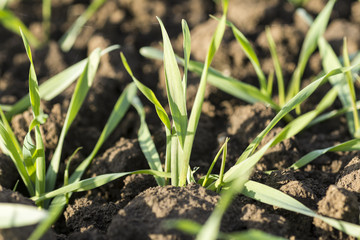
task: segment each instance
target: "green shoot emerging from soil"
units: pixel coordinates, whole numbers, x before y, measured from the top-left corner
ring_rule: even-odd
[[[90,154],[75,170],[70,176],[68,168],[65,171],[64,186],[58,189],[54,190],[56,180],[58,176],[62,150],[65,137],[81,106],[85,99],[95,77],[101,54],[99,49],[94,50],[86,60],[66,70],[44,84],[43,91],[47,89],[55,88],[58,82],[66,84],[60,85],[60,89],[65,89],[73,80],[72,76],[70,80],[66,77],[70,75],[78,75],[78,71],[82,68],[82,73],[77,82],[70,104],[62,130],[57,147],[54,154],[47,171],[45,171],[46,167],[45,158],[45,150],[40,129],[40,125],[45,123],[47,115],[43,113],[40,107],[40,103],[41,89],[38,84],[29,43],[25,35],[21,32],[28,57],[30,61],[29,80],[29,96],[9,109],[14,113],[7,115],[10,117],[17,112],[27,107],[29,102],[32,108],[33,118],[31,123],[22,148],[20,146],[11,128],[6,115],[0,107],[0,145],[2,152],[10,156],[14,163],[28,191],[30,196],[35,202],[39,208],[48,208],[51,199],[53,199],[49,208],[49,215],[42,211],[33,214],[35,220],[31,221],[28,218],[19,216],[19,211],[23,208],[15,206],[10,206],[7,213],[13,217],[5,217],[2,221],[4,226],[17,226],[31,224],[43,220],[28,239],[39,239],[56,220],[59,217],[73,192],[84,191],[100,186],[123,176],[130,174],[143,173],[157,175],[163,178],[168,176],[167,174],[155,171],[147,170],[140,170],[135,172],[131,172],[112,174],[107,174],[84,180],[80,180],[83,174],[103,144],[118,124],[125,114],[136,94],[136,86],[132,84],[125,88],[122,94],[119,98],[99,138],[97,143]],[[47,92],[44,96],[50,99],[62,91],[56,88],[56,90]],[[33,209],[24,209],[24,214],[33,211]]]
[[[171,172],[171,184],[175,186],[185,186],[191,170],[189,164],[190,157],[196,131],[200,116],[210,64],[221,42],[225,29],[226,17],[228,2],[224,0],[223,5],[223,15],[212,38],[205,62],[205,66],[202,71],[200,83],[189,119],[187,118],[186,97],[187,72],[190,55],[190,36],[187,24],[183,19],[182,26],[184,37],[184,75],[181,77],[176,57],[172,48],[169,37],[161,20],[158,20],[160,24],[163,38],[165,74],[167,95],[173,124],[170,123],[170,119],[153,92],[139,81],[135,77],[130,68],[122,52],[121,57],[124,65],[127,71],[140,91],[154,104],[156,111],[160,119],[165,126],[166,134],[166,149],[165,172]]]
[[[241,45],[254,67],[259,80],[259,89],[231,78],[222,76],[220,72],[210,68],[207,61],[203,64],[187,59],[186,50],[183,59],[174,55],[172,49],[169,54],[169,48],[168,38],[160,21],[164,42],[164,54],[154,48],[142,48],[141,53],[146,56],[164,60],[165,69],[166,85],[170,109],[174,123],[169,127],[170,121],[165,111],[151,90],[138,81],[134,76],[123,55],[122,56],[124,66],[133,79],[139,89],[155,106],[156,110],[166,129],[167,135],[166,166],[171,165],[164,170],[171,172],[173,185],[184,186],[179,180],[179,168],[188,172],[189,164],[185,167],[181,165],[182,154],[191,152],[181,148],[184,140],[184,147],[192,134],[188,127],[185,137],[182,130],[186,123],[183,119],[185,112],[181,110],[184,97],[174,94],[168,84],[170,74],[177,82],[170,86],[177,86],[178,92],[184,91],[184,84],[181,88],[181,78],[176,65],[176,61],[184,66],[186,76],[186,69],[203,75],[205,71],[210,83],[223,90],[244,100],[251,102],[262,101],[274,108],[278,113],[261,133],[255,138],[241,155],[235,165],[224,174],[223,169],[218,176],[210,174],[214,163],[222,153],[225,160],[226,156],[227,140],[216,156],[206,176],[198,181],[206,188],[219,191],[223,189],[220,202],[206,224],[201,228],[193,228],[185,222],[175,221],[173,226],[187,225],[183,230],[198,234],[198,239],[215,239],[219,236],[231,239],[231,235],[218,234],[221,218],[229,205],[234,195],[241,193],[256,200],[309,216],[319,218],[336,228],[354,236],[358,235],[360,227],[356,225],[320,216],[299,202],[279,191],[262,184],[248,180],[254,166],[269,149],[282,141],[295,135],[309,126],[316,117],[332,105],[338,95],[338,88],[333,88],[324,96],[315,109],[295,118],[288,114],[295,109],[300,113],[300,104],[306,100],[316,89],[328,81],[331,77],[342,76],[355,67],[349,64],[344,67],[330,68],[326,74],[316,79],[300,91],[300,82],[308,60],[317,47],[317,43],[325,29],[335,1],[330,1],[312,25],[305,39],[297,66],[290,83],[287,93],[285,93],[284,80],[273,40],[269,29],[267,29],[267,36],[278,82],[279,104],[275,103],[271,98],[271,90],[272,78],[266,78],[260,67],[259,60],[247,39],[232,23],[228,22],[237,40]],[[355,139],[324,149],[316,150],[306,155],[291,167],[298,168],[310,162],[319,156],[329,151],[351,151],[360,149],[360,141]],[[276,136],[265,144],[258,150],[259,144],[281,119],[291,120]],[[224,15],[219,21],[218,30],[224,19]],[[171,108],[175,101],[176,112]],[[203,87],[200,80],[199,92]],[[176,67],[170,69],[169,65]],[[191,117],[187,124],[190,125]],[[180,180],[184,176],[180,174]],[[273,198],[274,193],[277,197]]]
[[[269,27],[266,34],[271,55],[273,59],[278,86],[278,91],[279,101],[277,102],[271,97],[272,89],[271,73],[267,78],[261,67],[260,62],[255,51],[246,37],[233,23],[227,21],[227,24],[231,29],[235,38],[240,45],[242,49],[254,68],[256,74],[259,81],[259,88],[249,84],[240,81],[231,77],[224,76],[221,72],[211,68],[209,70],[208,82],[219,89],[248,103],[262,102],[267,105],[271,106],[274,110],[278,111],[292,98],[300,91],[300,86],[304,71],[310,57],[318,46],[317,42],[321,37],[325,30],[330,17],[331,12],[336,1],[330,0],[311,26],[306,36],[302,46],[296,69],[293,73],[286,90],[285,89],[285,80],[283,77],[282,71],[277,54],[275,44],[270,32]],[[140,50],[141,54],[147,57],[157,59],[163,59],[163,54],[159,51],[153,48],[145,47]],[[200,75],[204,66],[201,62],[189,61],[188,65],[188,69],[193,72]],[[288,121],[294,120],[290,113],[284,119]],[[184,65],[185,61],[178,56],[177,61]],[[300,106],[296,106],[296,110],[299,115],[300,112]],[[328,72],[334,68],[326,70]]]

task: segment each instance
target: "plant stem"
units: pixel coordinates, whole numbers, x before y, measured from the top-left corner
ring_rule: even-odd
[[[166,148],[165,165],[165,172],[170,173],[171,173],[171,133],[169,129],[165,126],[166,136]],[[169,185],[169,180],[167,177],[165,180],[165,185]]]
[[[178,139],[175,133],[171,136],[171,176],[171,182],[173,186],[178,186],[179,184],[179,178],[178,159]]]
[[[44,146],[41,135],[39,126],[36,126],[35,128],[36,148],[38,152],[38,155],[36,159],[36,179],[35,184],[36,196],[39,196],[45,193],[45,155]],[[43,202],[39,202],[38,206],[43,207]]]

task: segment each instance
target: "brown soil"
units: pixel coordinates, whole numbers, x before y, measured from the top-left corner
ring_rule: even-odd
[[[63,53],[57,42],[62,35],[92,1],[86,0],[52,1],[53,7],[51,37],[47,46],[33,51],[35,68],[40,83],[82,59],[96,47],[104,48],[113,44],[120,44],[137,78],[154,90],[162,104],[167,106],[162,64],[142,58],[137,50],[144,46],[159,46],[161,34],[155,15],[162,19],[178,53],[182,54],[181,19],[187,19],[192,37],[192,59],[203,61],[216,21],[208,18],[209,14],[220,16],[221,8],[212,1],[200,0],[155,0],[108,0],[86,25],[69,53]],[[194,237],[164,227],[165,220],[185,218],[204,223],[218,202],[219,195],[194,184],[183,188],[171,187],[157,187],[152,176],[133,175],[87,192],[74,194],[63,215],[43,239],[190,239]],[[351,139],[346,127],[346,120],[340,117],[311,128],[271,148],[256,166],[252,179],[280,190],[321,214],[359,224],[360,188],[360,161],[356,152],[346,153],[327,153],[300,170],[286,170],[289,166],[309,151],[330,146]],[[226,169],[230,168],[248,145],[266,126],[275,115],[274,111],[260,103],[250,105],[226,94],[211,86],[207,86],[202,114],[196,136],[191,158],[191,167],[201,167],[197,173],[204,174],[226,137],[230,137]],[[229,18],[248,37],[256,52],[266,75],[274,68],[265,35],[265,26],[269,25],[274,38],[287,84],[296,66],[301,46],[308,27],[295,13],[295,7],[286,1],[274,0],[230,1]],[[116,51],[103,57],[95,81],[79,114],[73,124],[65,141],[61,171],[65,168],[66,161],[77,147],[83,147],[72,162],[72,170],[91,152],[116,101],[124,88],[131,80],[121,65],[120,54]],[[236,197],[223,219],[221,229],[224,233],[250,229],[259,229],[272,234],[292,239],[354,239],[318,220],[260,203],[241,195]],[[139,125],[139,119],[134,109],[130,110],[93,161],[85,177],[149,168],[136,139]],[[20,37],[0,26],[1,45],[0,52],[0,104],[13,104],[28,92],[27,80],[29,63]],[[360,50],[360,3],[354,0],[344,0],[336,3],[325,37],[339,55],[343,37],[347,35],[350,54]],[[258,82],[255,71],[229,30],[226,30],[222,45],[213,62],[213,67],[242,81],[257,86]],[[49,118],[41,128],[44,135],[47,159],[52,159],[74,86],[74,84],[52,101],[41,103]],[[34,204],[28,199],[25,187],[20,183],[17,192],[11,191],[19,177],[10,159],[0,152],[0,202],[20,202],[26,204]],[[36,36],[43,38],[41,27],[41,1],[14,1],[9,7],[21,18]],[[152,106],[144,97],[140,96],[147,114],[146,119],[161,158],[165,156],[164,130]],[[32,111],[28,110],[12,118],[11,124],[18,139],[22,142],[32,117]],[[304,75],[304,86],[321,70],[320,56],[316,52],[310,59]],[[18,229],[0,230],[0,239],[25,239],[35,227],[31,226]],[[190,74],[187,99],[189,112],[192,107],[199,80],[197,76]],[[330,86],[326,84],[303,105],[304,111],[312,110]],[[326,0],[312,0],[304,7],[313,17],[326,5]],[[280,122],[261,143],[264,144],[283,128],[284,123]],[[264,170],[275,170],[269,175],[263,174]],[[221,164],[217,164],[214,171],[218,171]],[[336,102],[334,107],[341,107],[340,103]],[[58,185],[63,184],[60,176]]]

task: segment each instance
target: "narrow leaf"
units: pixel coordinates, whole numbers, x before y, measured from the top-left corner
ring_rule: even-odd
[[[3,26],[9,30],[19,35],[19,29],[20,27],[29,40],[32,46],[36,48],[40,46],[40,42],[39,41],[28,29],[22,21],[18,18],[10,11],[6,9],[0,9],[0,21]]]
[[[63,213],[64,211],[65,205],[67,204],[67,200],[64,195],[59,195],[52,201],[48,212],[49,214],[47,218],[40,222],[36,228],[31,234],[28,239],[29,240],[37,240],[41,238]]]
[[[186,100],[187,79],[188,73],[188,66],[190,58],[191,48],[191,40],[190,31],[186,21],[182,19],[182,23],[183,39],[184,59],[184,73],[182,83],[183,83],[184,97]]]
[[[23,149],[22,149],[24,161],[28,174],[33,182],[35,182],[35,170],[36,172],[34,157],[36,151],[36,147],[31,137],[31,132],[28,132],[24,138]]]
[[[317,47],[318,39],[322,36],[326,29],[330,16],[332,10],[336,0],[330,0],[314,21],[309,30],[306,36],[301,49],[300,55],[296,69],[293,75],[288,89],[287,100],[291,99],[294,96],[299,92],[301,79],[308,61],[308,60]]]
[[[29,90],[30,100],[33,112],[35,117],[39,115],[40,115],[40,97],[39,93],[37,77],[36,75],[32,57],[32,55],[29,43],[26,37],[23,33],[21,29],[20,30],[20,31],[23,41],[28,57],[30,61],[29,80]]]
[[[339,69],[335,69],[331,71],[325,75],[316,80],[300,91],[296,96],[289,100],[272,120],[268,125],[250,144],[239,159],[238,162],[246,158],[253,153],[263,138],[281,119],[293,109],[302,102],[306,99],[321,85],[327,81],[329,77],[338,74],[343,73],[349,70],[349,68],[341,68]]]
[[[267,204],[279,207],[284,209],[302,214],[311,217],[315,217],[320,219],[337,229],[344,232],[349,235],[356,237],[360,237],[360,226],[348,222],[342,221],[319,215],[295,199],[278,190],[257,182],[252,181],[248,181],[245,185],[245,187],[242,193],[247,196],[254,199]]]
[[[1,120],[0,122],[2,122],[4,127],[5,128],[7,132],[19,155],[22,157],[22,151],[19,143],[5,115],[0,106],[0,114]],[[4,149],[2,149],[3,153],[6,154],[7,154],[7,151]]]
[[[138,131],[138,136],[139,144],[146,158],[149,165],[152,170],[163,171],[159,155],[156,149],[149,130],[145,121],[145,112],[141,103],[140,99],[136,96],[135,96],[132,102],[133,107],[134,106],[138,113],[140,117],[140,127]],[[159,186],[164,186],[165,182],[163,178],[158,178],[160,177],[155,176],[155,180],[156,180]]]
[[[49,79],[39,86],[39,91],[41,99],[48,101],[52,100],[55,97],[65,90],[69,86],[80,76],[87,64],[88,60],[87,58],[71,66],[53,77]],[[9,119],[13,116],[25,110],[30,106],[30,102],[29,95],[27,95],[22,98],[14,105],[9,109],[5,115]],[[101,56],[120,47],[117,45],[113,45],[101,51]]]
[[[164,61],[165,75],[167,94],[171,113],[175,126],[178,138],[182,148],[184,144],[186,134],[187,126],[187,117],[186,100],[183,87],[180,73],[174,52],[168,35],[162,21],[158,18],[161,28],[163,40],[164,52]]]
[[[338,58],[329,43],[322,37],[321,37],[318,42],[319,49],[322,60],[322,65],[325,71],[329,71],[333,69],[338,68],[342,66]],[[350,108],[352,107],[350,90],[345,79],[345,75],[336,75],[338,76],[333,76],[329,78],[329,82],[336,88],[338,88],[339,94],[339,99],[345,108],[349,107]],[[355,125],[353,116],[351,112],[347,112],[345,116],[346,116],[348,126],[349,130],[352,135],[355,133]]]
[[[0,229],[8,228],[12,228],[26,226],[36,224],[48,216],[47,212],[43,210],[37,209],[36,207],[27,205],[11,203],[0,203]]]
[[[226,138],[225,142],[224,143],[217,153],[213,161],[208,170],[207,174],[206,174],[202,184],[203,187],[206,187],[207,186],[207,182],[212,171],[220,155],[223,151],[225,147],[225,146],[229,140],[229,138]]]
[[[255,87],[249,84],[240,81],[231,77],[224,76],[222,73],[210,67],[208,71],[208,83],[229,94],[251,104],[259,101],[268,104],[278,112],[281,108],[275,103],[272,100],[269,96],[263,93]],[[144,56],[150,58],[159,60],[163,60],[163,54],[160,50],[150,47],[144,47],[140,49],[140,53]],[[193,61],[189,61],[188,69],[196,74],[201,75],[204,68],[204,64],[199,62]],[[184,65],[184,59],[178,57],[177,59],[180,64]]]
[[[233,23],[228,22],[236,39],[242,48],[248,58],[252,64],[258,77],[260,85],[261,92],[266,93],[267,86],[266,82],[266,78],[262,70],[261,69],[260,63],[254,50],[251,45],[247,39]]]
[[[0,122],[0,142],[1,140],[3,146],[7,149],[7,153],[9,154],[15,165],[25,185],[29,192],[30,196],[33,196],[35,193],[33,187],[33,185],[27,172],[24,165],[22,157],[19,153],[12,139],[1,121]]]
[[[349,71],[345,73],[345,77],[347,81],[348,88],[349,88],[351,104],[353,112],[354,130],[354,134],[352,135],[358,138],[359,136],[359,128],[360,128],[359,124],[359,120],[358,111],[356,107],[356,94],[354,85],[351,71]],[[345,36],[343,43],[343,53],[344,65],[345,67],[349,67],[350,65],[350,61],[348,53],[346,37]]]
[[[285,103],[285,92],[284,81],[282,73],[282,71],[279,59],[277,53],[275,43],[272,37],[271,32],[269,27],[267,27],[266,30],[266,34],[268,43],[274,66],[277,79],[278,86],[279,104],[281,106],[283,106]]]
[[[296,170],[304,166],[320,156],[328,152],[347,151],[352,151],[356,150],[359,151],[360,149],[360,139],[355,139],[348,141],[334,146],[322,149],[320,149],[312,151],[301,158],[292,165],[289,167]]]
[[[117,179],[130,174],[148,174],[155,175],[161,177],[169,177],[168,173],[161,172],[153,170],[136,170],[138,171],[129,172],[117,173],[100,175],[95,177],[68,184],[68,185],[62,187],[50,192],[48,192],[38,197],[37,196],[32,198],[36,203],[43,201],[46,199],[54,198],[54,197],[68,193],[74,192],[78,192],[90,190],[103,185]]]
[[[223,37],[225,31],[226,17],[228,4],[228,0],[223,0],[223,15],[221,18],[213,36],[207,54],[205,62],[205,66],[202,73],[198,89],[190,116],[187,129],[187,136],[184,143],[183,155],[182,164],[180,175],[180,186],[184,186],[186,184],[186,180],[189,163],[192,147],[198,123],[200,118],[202,106],[204,99],[205,90],[207,82],[208,72],[211,63],[215,54],[219,47]]]
[[[122,52],[121,55],[122,62],[129,75],[131,76],[137,87],[144,95],[150,101],[154,104],[157,113],[160,119],[163,123],[165,127],[171,130],[171,126],[170,121],[166,112],[156,97],[152,90],[147,87],[137,80],[133,74],[126,60],[126,59]]]
[[[214,210],[206,222],[197,236],[196,239],[199,240],[207,239],[208,240],[213,240],[217,239],[219,232],[221,220],[226,211],[230,205],[235,195],[241,192],[251,173],[252,173],[252,169],[249,169],[249,171],[234,180],[231,184],[230,188],[222,192],[221,196],[220,201],[216,206]]]
[[[318,115],[331,105],[335,101],[337,94],[337,89],[334,88],[330,91],[327,94],[318,105],[315,110],[311,111],[300,116],[291,122],[283,128],[281,132],[272,139],[259,150],[255,153],[249,157],[248,153],[243,153],[239,158],[235,166],[231,167],[226,173],[224,177],[224,182],[229,183],[235,179],[248,171],[257,163],[270,147],[274,146],[280,142],[293,136],[301,131],[306,128],[309,123]],[[219,181],[216,182],[219,184]],[[301,90],[304,91],[305,89]],[[261,134],[257,135],[260,136]]]
[[[103,144],[117,126],[128,110],[133,99],[136,95],[136,86],[133,84],[129,84],[124,90],[116,103],[106,124],[103,129],[101,134],[93,150],[89,156],[79,165],[71,176],[69,180],[70,184],[76,181],[79,181],[86,169],[90,164],[100,149]]]
[[[47,187],[47,191],[51,191],[54,187],[58,172],[60,163],[62,149],[65,137],[82,104],[85,99],[94,79],[100,59],[100,49],[95,49],[88,58],[88,62],[83,72],[78,81],[73,94],[66,117],[64,123],[55,152],[48,168],[46,177]]]
[[[72,183],[76,182],[80,180],[83,174],[94,158],[102,145],[112,132],[127,111],[133,98],[136,94],[136,88],[134,84],[131,84],[126,87],[116,103],[112,112],[92,152],[76,169],[68,181],[68,183]],[[71,193],[67,193],[65,198],[65,195],[59,195],[52,200],[51,203],[49,213],[50,216],[39,224],[38,226],[32,234],[29,239],[32,240],[36,240],[40,238],[55,222],[60,216],[62,214],[68,199],[71,197]]]
[[[80,33],[86,23],[93,15],[98,9],[100,7],[107,1],[105,0],[94,0],[86,10],[86,11],[77,18],[75,22],[67,31],[61,38],[59,41],[59,44],[61,48],[64,52],[68,52],[72,47],[75,42],[76,39]]]

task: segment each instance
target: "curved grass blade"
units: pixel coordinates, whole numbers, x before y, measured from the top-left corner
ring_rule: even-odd
[[[72,47],[75,42],[76,39],[80,33],[82,29],[86,23],[93,15],[98,9],[100,7],[107,1],[105,0],[94,0],[86,10],[85,12],[78,17],[74,23],[60,39],[59,42],[60,47],[64,52],[68,52]]]
[[[321,85],[327,81],[329,77],[337,74],[344,73],[352,68],[338,68],[340,69],[335,69],[331,71],[325,75],[319,78],[300,91],[296,96],[289,100],[272,120],[268,125],[250,144],[240,157],[238,163],[246,158],[252,154],[260,143],[263,138],[282,118],[298,105],[306,99]]]
[[[185,90],[183,86],[180,73],[176,59],[169,37],[163,24],[161,20],[157,18],[159,23],[160,23],[163,40],[164,54],[164,64],[166,84],[167,95],[169,103],[171,113],[174,123],[177,134],[181,147],[183,149],[187,128],[187,118],[186,99],[184,93]]]
[[[19,153],[17,148],[8,132],[7,131],[2,122],[0,120],[0,140],[7,151],[6,151],[10,156],[14,163],[17,169],[17,170],[21,177],[31,197],[35,195],[33,185],[24,165],[22,157]]]
[[[270,52],[272,57],[276,75],[277,79],[278,86],[279,104],[281,106],[283,106],[285,103],[285,92],[284,81],[282,73],[282,71],[279,59],[277,54],[275,42],[272,37],[271,32],[269,27],[266,27],[266,33],[267,39],[269,46]]]
[[[97,142],[93,150],[89,156],[79,165],[71,176],[69,180],[70,183],[80,180],[84,172],[98,152],[103,144],[110,135],[121,120],[129,108],[131,103],[137,92],[135,84],[129,84],[124,90],[117,101],[111,114]]]
[[[48,217],[41,221],[36,228],[31,234],[28,239],[29,240],[37,240],[41,238],[55,222],[61,215],[64,211],[64,209],[67,203],[67,199],[66,199],[65,195],[61,195],[54,198],[54,199],[51,203],[48,213]]]
[[[338,144],[334,146],[322,149],[315,150],[307,154],[301,158],[299,160],[289,167],[290,168],[295,170],[300,168],[304,166],[312,161],[318,157],[328,152],[349,151],[360,150],[360,139],[353,139],[340,144]]]
[[[225,76],[220,72],[210,67],[208,70],[208,83],[229,94],[251,104],[259,101],[268,104],[278,112],[281,108],[275,103],[274,103],[270,97],[263,93],[255,87],[249,84],[245,83],[233,78]],[[157,49],[150,47],[144,47],[139,50],[142,56],[149,58],[159,60],[163,60],[163,52]],[[188,69],[196,74],[201,75],[204,68],[204,64],[199,62],[193,61],[189,61]],[[177,57],[177,61],[184,66],[184,59]]]
[[[22,151],[19,143],[5,115],[0,106],[0,115],[1,119],[0,123],[3,123],[3,125],[7,132],[17,151],[21,158],[22,156]],[[2,148],[2,150],[4,154],[8,154],[5,148],[4,150],[3,147]],[[1,146],[2,146],[4,145],[0,145]]]
[[[216,240],[219,233],[221,221],[222,218],[227,209],[230,205],[235,195],[239,193],[243,190],[244,185],[248,180],[253,169],[249,169],[249,171],[235,179],[231,184],[230,188],[222,192],[221,196],[220,201],[216,206],[214,210],[210,216],[201,229],[196,238],[197,240],[201,240],[205,239],[210,240]]]
[[[90,164],[93,159],[96,155],[102,145],[112,132],[118,124],[128,109],[132,100],[136,94],[136,86],[133,84],[129,84],[124,90],[114,107],[114,108],[99,138],[91,154],[79,165],[71,176],[68,180],[68,183],[73,183],[79,181],[86,169]],[[60,195],[54,198],[51,203],[49,213],[49,217],[40,223],[32,234],[29,239],[32,240],[39,239],[52,225],[59,217],[62,214],[66,204],[72,193],[69,193],[65,195]]]
[[[274,146],[285,139],[289,138],[293,136],[301,131],[306,128],[309,123],[318,115],[327,108],[332,105],[336,98],[337,94],[337,89],[333,88],[332,90],[327,93],[327,94],[318,105],[316,109],[302,115],[294,120],[284,127],[282,131],[278,134],[264,146],[254,154],[250,156],[246,154],[242,154],[239,158],[235,166],[231,167],[226,173],[224,177],[224,181],[226,185],[235,179],[243,174],[248,172],[261,158],[266,152],[269,148]],[[219,180],[215,183],[219,184]]]
[[[4,9],[0,9],[0,21],[3,26],[9,30],[19,35],[19,28],[21,28],[33,47],[37,48],[41,45],[39,41],[28,29],[21,20],[14,15],[11,11]]]
[[[171,126],[170,121],[166,112],[156,97],[152,90],[147,87],[138,80],[137,80],[133,74],[131,69],[128,64],[126,59],[123,53],[121,51],[120,55],[121,55],[122,62],[129,75],[131,76],[138,89],[143,93],[146,98],[154,104],[157,113],[160,119],[163,123],[167,129],[171,131]]]
[[[30,101],[32,108],[34,116],[35,117],[39,116],[40,114],[40,97],[39,93],[37,77],[35,72],[35,68],[33,62],[32,55],[29,43],[26,37],[20,28],[20,33],[25,47],[28,58],[30,60],[29,81],[29,89]]]
[[[309,125],[306,127],[309,128],[319,123],[330,119],[333,118],[340,116],[344,114],[352,111],[352,108],[350,107],[345,107],[337,110],[333,110],[329,112],[325,113],[321,115],[316,118],[311,122],[310,121]],[[356,104],[357,109],[359,110],[360,108],[360,101],[357,101]]]
[[[267,87],[266,78],[262,70],[261,69],[260,63],[255,52],[250,43],[244,35],[240,31],[235,25],[230,22],[228,22],[236,39],[242,48],[248,58],[252,64],[254,68],[259,80],[260,88],[261,92],[265,94],[267,91],[266,92]]]
[[[25,164],[29,167],[29,171],[33,170],[34,166],[36,168],[35,175],[35,193],[37,197],[45,192],[45,165],[46,167],[45,158],[45,151],[43,142],[39,126],[40,121],[38,119],[44,119],[42,112],[40,108],[40,97],[37,78],[31,52],[30,46],[26,37],[20,28],[20,31],[24,44],[28,57],[30,61],[29,80],[29,92],[30,100],[35,121],[32,121],[31,126],[30,124],[29,132],[31,131],[33,126],[35,128],[35,132],[36,146],[31,145],[27,145],[31,148],[33,146],[33,150],[36,152],[36,156],[31,156],[30,159],[24,155]],[[33,176],[33,172],[29,172],[30,178]],[[42,205],[42,203],[39,204]]]
[[[218,25],[212,38],[205,62],[205,66],[202,73],[198,89],[188,123],[187,131],[187,135],[185,139],[183,153],[182,166],[180,170],[180,178],[179,185],[183,187],[186,183],[187,174],[192,147],[195,135],[201,112],[202,104],[203,104],[206,85],[207,83],[208,71],[213,58],[221,43],[225,29],[227,9],[228,9],[228,0],[223,0],[223,15],[220,20]]]
[[[145,118],[145,112],[141,103],[140,99],[136,96],[133,98],[132,105],[134,106],[138,113],[140,117],[140,127],[138,131],[138,136],[139,144],[146,158],[149,165],[152,170],[163,171],[159,155],[155,147],[155,145],[151,137],[151,135],[146,123]],[[160,178],[156,176],[155,177],[156,182],[160,186],[164,186],[165,182],[164,178]]]
[[[22,153],[23,151],[23,157],[26,169],[30,178],[33,181],[31,182],[35,182],[35,177],[36,179],[35,173],[36,175],[36,170],[34,158],[35,158],[36,147],[32,140],[31,134],[29,131],[24,138],[23,148]]]
[[[59,195],[62,195],[68,193],[74,192],[78,192],[90,190],[103,185],[117,179],[130,174],[148,174],[155,175],[161,177],[169,177],[170,174],[158,171],[152,170],[138,170],[136,171],[130,172],[116,173],[100,175],[95,177],[75,182],[74,182],[50,192],[48,192],[38,197],[37,196],[32,198],[36,203],[49,199],[53,198]]]
[[[319,38],[323,35],[327,26],[330,16],[332,10],[336,0],[330,0],[314,21],[309,30],[306,36],[301,49],[300,55],[297,66],[292,77],[290,84],[288,88],[288,91],[286,99],[288,101],[297,94],[300,90],[300,84],[305,68],[307,64],[308,60],[317,47],[317,43]]]
[[[319,215],[298,201],[282,192],[278,190],[257,182],[252,181],[248,181],[245,185],[245,187],[242,192],[245,195],[249,197],[264,203],[282,208],[291,211],[299,213],[307,216],[312,217],[318,218],[337,229],[344,232],[349,235],[356,237],[360,237],[360,226],[355,224]]]
[[[88,62],[84,70],[77,83],[74,93],[72,97],[66,117],[64,123],[54,155],[52,159],[48,168],[46,177],[47,187],[47,191],[51,191],[54,187],[58,172],[61,156],[62,149],[65,137],[82,104],[85,99],[88,92],[93,82],[99,64],[100,58],[100,49],[95,49],[88,58]]]
[[[219,232],[218,236],[218,239],[239,240],[250,240],[248,239],[255,240],[285,240],[285,238],[275,236],[261,231],[256,229],[250,229],[245,231],[228,233]],[[188,234],[193,235],[197,235],[200,231],[202,226],[198,223],[192,220],[184,219],[180,219],[182,220],[169,220],[164,223],[164,228],[171,229],[176,229]],[[208,239],[203,239],[206,240]]]
[[[26,226],[35,224],[46,218],[48,214],[46,211],[37,209],[36,207],[27,205],[11,203],[0,203],[0,229]]]
[[[322,60],[322,64],[325,71],[328,71],[342,66],[338,58],[332,48],[326,40],[322,36],[318,42],[319,49]],[[345,79],[345,75],[339,75],[330,77],[329,81],[334,87],[338,88],[339,92],[339,98],[344,108],[350,107],[351,109],[352,105],[350,90]],[[345,116],[346,116],[349,131],[353,136],[355,132],[355,125],[353,115],[351,112],[347,112]]]
[[[87,64],[88,58],[86,58],[79,62],[66,69],[58,74],[49,79],[39,86],[39,91],[41,99],[48,101],[52,100],[55,97],[63,91],[69,86],[80,76]],[[9,119],[13,116],[25,110],[30,106],[29,95],[27,95],[22,98],[14,105],[9,109],[5,115]],[[119,45],[113,45],[101,51],[101,56],[114,50],[119,48]]]
[[[360,128],[359,124],[359,120],[358,111],[356,107],[356,94],[351,71],[347,71],[345,75],[350,94],[350,99],[353,112],[354,132],[353,136],[359,138],[359,128]],[[343,41],[343,54],[344,64],[345,68],[350,66],[350,61],[348,53],[346,36]]]
[[[12,106],[10,105],[8,105],[0,104],[0,108],[4,111],[10,111]]]
[[[184,97],[186,100],[187,79],[188,73],[188,65],[190,60],[191,46],[191,40],[190,31],[186,21],[183,18],[182,23],[182,29],[184,40],[183,39],[184,58],[184,73],[182,83],[183,83]]]
[[[207,183],[209,179],[211,173],[220,155],[223,151],[225,147],[226,143],[227,144],[229,140],[229,138],[226,138],[225,142],[224,143],[217,153],[213,161],[208,170],[207,174],[206,174],[202,183],[202,186],[205,187],[207,186]]]

